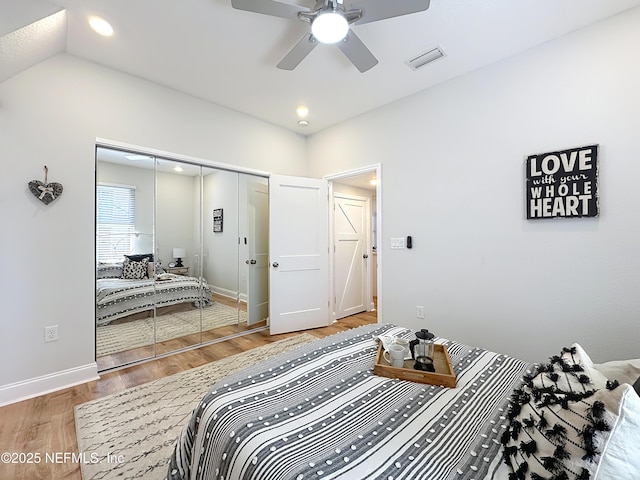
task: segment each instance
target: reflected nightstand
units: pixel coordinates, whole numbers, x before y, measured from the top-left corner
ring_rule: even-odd
[[[183,266],[181,267],[165,267],[164,270],[168,273],[176,274],[177,275],[188,276],[189,267],[187,266]]]

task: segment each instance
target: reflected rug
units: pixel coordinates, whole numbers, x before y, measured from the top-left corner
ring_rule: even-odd
[[[246,312],[218,302],[213,302],[210,306],[202,309],[202,319],[197,309],[161,315],[156,318],[156,333],[158,342],[164,341],[200,332],[200,324],[202,320],[202,331],[229,325],[246,322]],[[144,318],[120,324],[99,326],[96,333],[97,342],[96,347],[97,357],[103,356],[144,346],[154,344],[154,318]]]
[[[168,461],[183,425],[187,422],[193,409],[199,400],[215,382],[231,374],[261,362],[278,354],[295,349],[316,339],[313,335],[303,333],[189,370],[76,406],[74,411],[79,452],[85,460],[81,464],[83,480],[165,479]]]

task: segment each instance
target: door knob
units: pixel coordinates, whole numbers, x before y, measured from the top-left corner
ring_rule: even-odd
[[[363,258],[366,259],[368,258],[368,254],[364,253],[366,254],[363,254]]]
[[[251,259],[249,263],[253,265],[254,265],[258,262],[254,259]]]
[[[276,268],[280,265],[276,262],[273,262],[272,266],[275,268]]]

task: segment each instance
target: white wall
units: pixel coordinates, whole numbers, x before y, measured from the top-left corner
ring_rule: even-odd
[[[640,357],[640,265],[639,162],[640,102],[640,66],[636,52],[640,41],[640,9],[636,9],[531,50],[519,56],[459,78],[314,135],[308,142],[309,176],[317,177],[376,163],[382,163],[382,255],[382,320],[416,328],[427,327],[439,335],[540,362],[572,342],[579,342],[598,360]],[[600,144],[600,218],[526,221],[524,207],[524,160],[527,155],[594,143]],[[390,250],[389,237],[413,236],[413,250]],[[416,319],[416,305],[424,305],[427,318],[423,321]],[[416,75],[430,75],[428,68]]]
[[[4,256],[0,268],[0,363],[0,404],[30,381],[94,363],[94,146],[96,137],[283,174],[319,177],[377,163],[382,163],[382,319],[416,328],[427,326],[438,334],[538,361],[572,341],[580,341],[598,361],[616,357],[639,357],[637,313],[640,309],[640,255],[636,254],[640,233],[636,181],[640,173],[636,141],[640,125],[640,67],[634,47],[640,43],[640,8],[537,48],[525,54],[400,101],[313,136],[309,140],[264,122],[67,55],[58,55],[0,84],[0,250]],[[596,142],[600,144],[601,216],[596,219],[525,221],[523,159],[529,154]],[[49,181],[63,183],[64,195],[46,207],[26,189],[30,179],[44,180],[43,165],[49,165]],[[413,250],[390,251],[389,237],[414,235]],[[59,324],[60,341],[44,344],[43,328]],[[423,323],[415,318],[415,305],[425,305],[428,319]],[[60,386],[68,377],[60,375],[47,385]]]
[[[196,224],[200,212],[199,193],[199,179],[186,175],[175,174],[168,172],[156,171],[156,203],[155,222],[156,244],[157,248],[156,257],[162,261],[162,265],[166,267],[169,263],[174,261],[173,248],[184,248],[186,255],[182,259],[184,265],[192,268],[189,273],[194,276],[198,275],[193,269],[196,257],[200,252],[200,243],[199,238],[196,234],[197,230]]]
[[[239,216],[238,173],[226,171],[216,171],[206,170],[204,180],[204,215],[203,250],[205,257],[204,276],[212,290],[217,293],[234,297],[238,294],[239,257],[238,234]],[[213,232],[213,210],[223,208],[223,227],[222,232]]]
[[[94,182],[94,150],[96,137],[250,168],[292,175],[306,175],[306,143],[304,137],[238,113],[145,81],[64,54],[52,58],[0,84],[0,229],[0,251],[4,254],[0,269],[0,303],[2,307],[0,332],[0,405],[18,392],[28,394],[31,386],[37,387],[41,378],[91,365],[94,361]],[[64,194],[46,207],[29,192],[27,184],[31,179],[44,180],[44,165],[49,166],[49,181],[64,184]],[[44,326],[59,325],[59,341],[44,344]],[[47,384],[55,388],[70,378],[61,374]]]

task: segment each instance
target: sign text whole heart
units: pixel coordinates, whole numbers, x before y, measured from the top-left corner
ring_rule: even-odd
[[[62,184],[54,182],[48,184],[48,167],[45,165],[45,179],[44,183],[37,180],[30,181],[28,185],[31,192],[34,196],[47,205],[62,195],[63,189]]]

